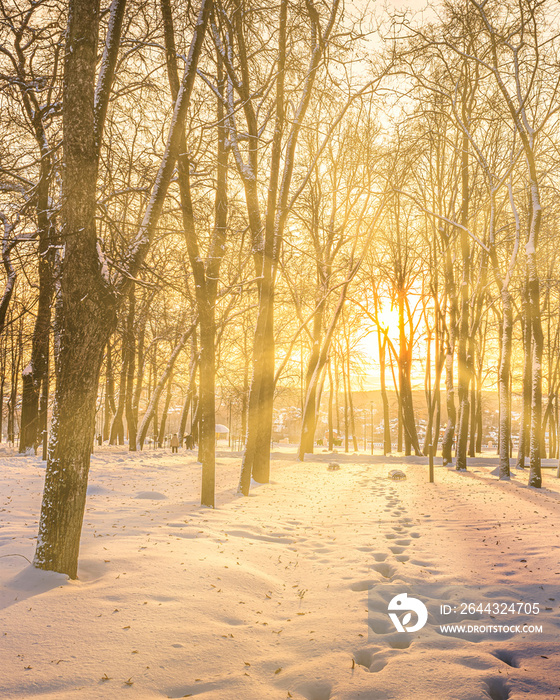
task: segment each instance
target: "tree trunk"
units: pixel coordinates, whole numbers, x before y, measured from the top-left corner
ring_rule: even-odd
[[[335,387],[334,388],[333,382],[331,361],[329,357],[328,366],[329,389],[328,410],[328,449],[331,453],[334,447],[333,418],[333,403]]]
[[[138,440],[137,449],[141,451],[149,429],[149,425],[157,412],[156,408],[160,397],[172,373],[176,361],[186,342],[194,331],[196,325],[192,324],[181,336],[175,346],[169,358],[166,366],[154,389],[144,416],[138,431]],[[157,440],[158,432],[158,426],[156,421],[154,433]]]
[[[134,383],[136,351],[136,344],[134,334],[135,308],[135,290],[132,286],[129,295],[129,308],[125,334],[123,340],[126,346],[127,360],[127,369],[125,395],[125,409],[128,437],[129,451],[135,451],[136,447],[137,423],[137,417],[134,411]]]
[[[191,412],[191,419],[194,406],[194,390],[198,365],[198,357],[196,333],[193,333],[193,337],[191,343],[191,360],[189,370],[189,380],[182,409],[180,422],[179,435],[179,443],[182,447],[186,434],[186,429],[189,412]]]
[[[215,384],[216,364],[215,345],[216,339],[215,306],[220,265],[225,251],[227,219],[227,161],[225,117],[223,103],[225,87],[222,60],[218,52],[217,65],[217,114],[218,134],[215,215],[214,227],[209,247],[207,265],[202,262],[196,230],[190,188],[189,160],[187,155],[186,138],[182,134],[178,170],[178,177],[184,233],[195,284],[195,292],[200,333],[199,416],[200,438],[198,458],[202,465],[201,504],[214,507],[215,487]],[[171,6],[169,0],[161,0],[164,23],[167,66],[172,95],[176,98],[179,88]]]
[[[356,432],[354,409],[352,394],[351,381],[350,375],[349,373],[347,383],[348,399],[349,417],[350,431],[352,435],[352,441],[353,451],[356,452],[358,451],[358,444]]]
[[[137,365],[135,385],[132,395],[131,412],[130,421],[127,413],[127,421],[129,433],[129,451],[137,451],[137,436],[140,398],[142,394],[145,368],[145,356],[144,349],[145,335],[146,317],[144,314],[141,319],[137,333],[136,351],[137,361]],[[134,368],[129,367],[129,372]]]
[[[531,321],[532,342],[533,346],[531,376],[531,420],[529,450],[530,463],[529,486],[540,488],[542,484],[541,467],[541,451],[543,442],[542,429],[542,374],[543,336],[541,322],[539,288],[539,281],[534,271],[529,280],[529,298]]]
[[[258,429],[256,443],[256,450],[253,461],[253,479],[259,483],[268,483],[270,479],[270,453],[272,436],[273,408],[275,384],[275,350],[274,327],[274,289],[272,284],[269,289],[269,299],[266,317],[266,328],[264,336],[262,370],[260,386],[260,397],[259,401],[260,409],[258,416]]]
[[[116,409],[114,397],[114,380],[112,360],[112,350],[110,341],[108,341],[106,348],[106,367],[104,407],[103,441],[108,441],[110,437],[110,432],[112,420],[112,417],[115,413]]]
[[[316,23],[316,9],[310,10],[309,17],[314,27],[316,40],[310,56],[309,68],[303,81],[301,98],[290,121],[285,145],[282,140],[285,124],[284,83],[287,42],[286,38],[288,3],[282,0],[279,7],[277,76],[276,81],[275,121],[270,160],[270,172],[265,223],[263,229],[260,215],[257,182],[259,136],[254,118],[254,111],[248,92],[249,86],[245,85],[246,116],[251,123],[249,130],[249,177],[243,177],[252,238],[256,272],[259,277],[259,310],[253,352],[254,369],[249,400],[249,416],[247,442],[242,464],[239,489],[244,495],[248,495],[251,475],[258,483],[269,482],[275,372],[274,305],[275,278],[289,207],[290,188],[294,169],[295,154],[303,119],[308,109],[319,65],[324,53],[337,11],[337,4],[333,5],[330,22],[324,32]],[[246,55],[242,51],[241,61],[247,71]],[[284,156],[284,166],[280,179],[280,164]]]
[[[104,126],[93,116],[103,114],[94,90],[97,58],[99,17],[99,0],[69,0],[68,20],[64,58],[63,105],[63,124],[62,241],[64,245],[56,323],[56,386],[52,428],[36,552],[34,563],[36,567],[68,574],[73,579],[77,574],[78,555],[95,421],[95,405],[104,348],[116,325],[117,304],[131,284],[130,278],[136,275],[150,247],[178,154],[179,130],[183,128],[211,5],[211,1],[203,0],[187,59],[180,97],[178,97],[164,153],[140,229],[124,257],[124,273],[114,286],[110,285],[96,233],[96,185],[98,173],[99,143]],[[115,12],[119,4],[112,3],[106,49],[100,73],[101,94],[109,95],[114,63],[106,54],[113,56],[121,33],[115,30]]]
[[[539,237],[542,214],[534,153],[532,147],[527,154],[527,161],[529,166],[530,188],[530,220],[528,240],[525,248],[526,254],[528,301],[530,312],[531,339],[533,348],[531,374],[531,419],[529,453],[530,461],[529,486],[540,488],[542,484],[541,466],[542,448],[544,442],[542,432],[542,363],[544,343],[541,319],[539,278],[537,264],[536,253]]]
[[[452,451],[456,422],[456,413],[453,374],[453,364],[455,348],[455,342],[457,311],[457,303],[452,260],[449,245],[449,239],[445,236],[445,282],[449,313],[449,322],[446,331],[445,376],[447,423],[442,442],[442,459],[444,465],[452,462]]]
[[[476,420],[477,428],[476,451],[479,455],[482,451],[483,416],[482,409],[482,373],[483,367],[482,362],[483,354],[481,356],[478,368],[477,379],[476,406]],[[511,395],[511,388],[510,393]]]
[[[423,448],[423,455],[428,456],[429,445],[432,445],[434,454],[436,453],[439,439],[441,404],[441,381],[442,373],[445,361],[445,355],[442,350],[443,344],[443,340],[440,336],[438,326],[441,324],[437,321],[435,336],[435,347],[434,351],[435,359],[435,374],[430,412],[426,432],[426,436]],[[439,314],[439,306],[436,301],[436,320]]]
[[[459,418],[457,433],[456,462],[456,469],[462,471],[467,470],[467,448],[470,411],[469,392],[470,375],[469,342],[469,296],[470,274],[470,247],[469,236],[466,229],[468,225],[469,183],[469,141],[466,131],[462,137],[461,162],[461,194],[462,198],[461,207],[461,230],[460,237],[462,264],[462,276],[460,292],[460,311],[458,341],[457,347]],[[468,126],[467,92],[469,88],[467,81],[467,76],[464,76],[465,84],[463,88],[462,113],[464,128]]]
[[[247,361],[244,363],[243,374],[243,382],[241,406],[241,427],[240,431],[242,440],[242,449],[245,446],[247,434],[248,414],[249,381],[249,365]],[[245,356],[246,357],[250,356],[246,351]]]
[[[253,353],[253,374],[249,396],[247,442],[242,464],[239,491],[248,496],[251,476],[260,483],[267,483],[270,463],[270,445],[272,425],[272,406],[274,374],[274,351],[272,294],[272,277],[271,260],[264,264],[260,288],[260,299]]]
[[[37,444],[43,440],[43,431],[46,427],[45,403],[48,399],[48,372],[51,317],[51,304],[53,293],[53,284],[50,252],[51,234],[50,220],[48,214],[48,175],[44,174],[39,184],[37,212],[39,236],[39,297],[32,342],[31,362],[24,371],[28,376],[23,378],[21,424],[19,452],[25,454],[31,447],[36,451]]]
[[[399,291],[398,305],[399,317],[399,356],[398,360],[399,378],[399,389],[402,429],[404,435],[405,455],[410,455],[413,448],[416,455],[420,455],[420,451],[417,434],[414,412],[411,383],[412,341],[412,337],[407,338],[405,331],[405,309],[404,292]]]
[[[389,401],[386,386],[386,378],[385,374],[386,362],[387,330],[383,334],[383,342],[381,339],[381,330],[378,331],[379,364],[380,368],[380,390],[382,402],[383,412],[384,436],[383,434],[384,455],[390,454],[392,450],[392,445],[390,427]]]
[[[512,301],[508,289],[504,287],[502,291],[502,330],[501,353],[498,380],[499,401],[500,409],[499,440],[499,453],[500,457],[499,476],[501,480],[510,479],[510,463],[511,417],[510,405],[511,401],[510,396],[512,340],[512,330],[513,322]]]
[[[313,319],[312,347],[307,369],[305,381],[305,398],[303,407],[302,424],[299,452],[298,459],[303,460],[305,453],[313,453],[314,449],[314,440],[317,420],[316,409],[316,399],[318,375],[315,371],[319,362],[322,330],[323,312],[324,303],[317,305]],[[315,377],[315,382],[311,383]]]
[[[526,284],[522,297],[522,313],[521,315],[524,357],[523,362],[522,393],[522,400],[519,435],[518,452],[516,468],[521,469],[525,468],[525,458],[528,454],[529,450],[529,443],[531,420],[531,379],[532,353],[533,349],[531,335],[531,330],[530,307],[528,297],[528,289]]]
[[[3,442],[3,424],[4,402],[4,397],[5,377],[3,371],[0,377],[0,443]]]
[[[173,373],[171,372],[168,379],[167,384],[166,396],[162,413],[159,424],[158,441],[158,446],[160,447],[164,446],[165,442],[167,420],[169,408],[171,402],[172,392],[172,387]]]
[[[21,319],[20,321],[18,335],[18,342],[15,341],[15,328],[13,323],[10,329],[11,351],[11,379],[10,392],[8,402],[8,440],[14,447],[16,438],[16,413],[19,375],[22,356],[22,338]]]
[[[19,444],[19,454],[25,454],[29,450],[30,453],[35,452],[36,445],[38,412],[38,397],[36,397],[36,388],[34,385],[32,373],[32,364],[27,365],[22,374],[21,424]]]
[[[343,383],[344,405],[344,452],[347,453],[349,452],[349,426],[348,403],[348,392],[347,388],[346,365],[344,358],[342,361],[343,368],[342,375]]]
[[[124,330],[122,340],[121,359],[122,361],[119,382],[119,395],[116,410],[111,425],[109,441],[110,445],[124,445],[124,425],[123,418],[126,400],[126,385],[128,373],[128,367],[129,353],[125,337],[126,332]]]
[[[93,115],[95,69],[96,65],[99,12],[99,0],[71,0],[67,29],[63,94],[63,156],[64,160],[62,226],[65,248],[61,267],[60,300],[55,321],[58,346],[56,361],[57,378],[51,435],[37,545],[34,563],[36,567],[68,574],[72,579],[77,577],[78,552],[86,496],[87,482],[95,421],[95,405],[104,347],[116,322],[114,297],[108,292],[100,272],[95,223],[97,165]]]
[[[399,387],[397,395],[397,399],[398,409],[397,414],[398,418],[397,423],[397,452],[399,453],[403,451],[403,413],[402,394]]]

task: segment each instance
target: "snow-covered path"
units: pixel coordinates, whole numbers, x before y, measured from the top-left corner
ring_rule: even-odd
[[[545,489],[538,493],[518,483],[498,483],[490,473],[496,460],[476,460],[466,476],[438,467],[435,484],[428,484],[426,461],[334,456],[341,462],[339,471],[327,471],[328,454],[300,464],[289,454],[275,456],[271,485],[255,487],[248,499],[235,495],[240,459],[223,454],[218,461],[218,508],[213,511],[197,506],[200,470],[192,455],[147,452],[131,456],[121,449],[102,449],[93,459],[78,581],[33,570],[20,556],[1,558],[0,697],[58,699],[199,697],[205,700],[272,700],[290,697],[311,700],[401,700],[560,699],[560,641],[559,485],[552,471],[545,472]],[[37,461],[4,453],[1,458],[0,555],[21,554],[32,559],[40,500],[42,465]],[[516,601],[542,602],[540,614],[488,620],[488,615],[438,615],[440,604]],[[424,601],[430,613],[427,625],[416,633],[397,633],[386,612],[389,600],[403,591]],[[439,624],[453,622],[543,624],[544,634],[509,633],[462,636],[441,634]],[[393,483],[386,475],[395,466],[407,472],[407,480]]]

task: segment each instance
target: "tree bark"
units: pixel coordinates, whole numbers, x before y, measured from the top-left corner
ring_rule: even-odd
[[[32,351],[30,363],[24,372],[28,375],[23,381],[20,441],[19,452],[25,454],[31,447],[35,450],[38,443],[44,439],[43,432],[46,428],[47,419],[46,412],[46,404],[48,400],[48,376],[51,321],[51,305],[54,289],[52,273],[52,255],[50,251],[52,240],[52,227],[49,203],[49,187],[51,175],[51,155],[42,154],[40,178],[37,189],[37,216],[39,247],[39,263],[38,267],[39,285],[39,297],[32,341]]]
[[[200,331],[199,417],[200,435],[198,458],[202,465],[201,503],[214,508],[215,488],[215,393],[216,355],[215,351],[216,335],[215,308],[220,267],[225,251],[228,203],[227,198],[227,172],[226,129],[224,121],[224,79],[221,58],[218,52],[217,61],[217,90],[219,94],[217,105],[218,140],[214,228],[209,247],[207,264],[202,261],[196,230],[191,197],[189,167],[185,135],[182,135],[178,168],[178,176],[185,240],[195,284],[195,293]],[[167,66],[172,95],[176,98],[179,87],[171,8],[169,0],[160,0],[164,22]]]
[[[457,305],[456,292],[451,255],[449,244],[449,239],[446,235],[444,240],[445,248],[445,284],[449,318],[449,322],[446,328],[445,377],[447,420],[446,427],[442,441],[442,459],[444,465],[452,462],[452,449],[455,432],[456,420],[456,413],[453,374],[453,365],[455,346],[457,311]]]
[[[469,340],[469,310],[470,264],[470,247],[469,236],[467,232],[469,201],[469,139],[465,130],[462,136],[461,165],[461,227],[460,239],[462,266],[462,276],[460,292],[460,313],[457,349],[458,379],[459,421],[457,431],[456,470],[463,471],[467,470],[467,450],[470,409],[469,395],[470,373]],[[462,114],[464,129],[468,128],[469,120],[469,112],[467,102],[467,93],[470,88],[467,82],[468,73],[464,76],[465,84],[463,88],[462,109]]]
[[[305,382],[305,399],[302,420],[302,427],[299,451],[299,459],[303,460],[305,453],[313,453],[314,449],[314,440],[317,421],[316,409],[317,387],[318,375],[315,371],[318,365],[320,357],[323,316],[323,312],[324,304],[317,305],[313,319],[312,344],[311,352],[308,363]],[[317,379],[313,382],[314,377]]]
[[[526,283],[522,296],[522,308],[521,315],[523,346],[522,400],[520,420],[518,451],[516,464],[516,468],[521,469],[525,469],[525,458],[528,454],[529,450],[529,442],[531,419],[531,383],[532,349],[530,308],[528,298],[528,289]]]
[[[413,326],[410,322],[410,337],[407,338],[405,331],[405,305],[404,292],[399,289],[398,296],[399,330],[399,355],[398,359],[399,379],[399,391],[402,427],[405,450],[405,455],[410,455],[413,448],[416,455],[420,455],[420,451],[415,421],[411,382],[412,342]]]
[[[125,394],[125,413],[126,417],[129,451],[134,451],[136,446],[137,422],[137,417],[134,411],[134,385],[136,350],[136,345],[134,335],[134,327],[136,306],[135,301],[135,290],[132,286],[129,293],[129,308],[125,332],[123,340],[126,346],[127,358],[127,368]],[[133,444],[134,450],[131,449]]]
[[[164,154],[140,229],[126,253],[122,265],[125,272],[113,285],[105,269],[105,262],[98,246],[95,216],[99,153],[98,142],[104,126],[95,120],[95,82],[99,21],[99,0],[69,0],[64,67],[63,98],[63,126],[62,241],[64,245],[56,323],[56,386],[52,428],[34,566],[65,573],[74,579],[77,575],[78,556],[95,422],[95,405],[104,347],[116,325],[117,306],[130,286],[151,245],[178,154],[179,138],[189,104],[199,56],[211,6],[211,0],[203,0],[186,64],[180,95],[177,100]],[[109,73],[105,82],[112,84],[112,68],[109,60],[101,68]],[[120,38],[118,32],[108,35],[114,43]]]
[[[379,368],[380,366],[380,389],[383,411],[383,420],[384,430],[383,437],[384,455],[392,453],[392,445],[390,427],[389,401],[386,386],[386,378],[385,374],[386,362],[386,357],[387,337],[388,329],[383,332],[378,328]],[[383,341],[380,339],[383,333]]]
[[[126,385],[128,373],[128,369],[129,353],[125,337],[126,331],[124,329],[122,338],[121,359],[121,368],[119,382],[119,395],[116,410],[111,425],[109,441],[110,445],[124,445],[124,423],[123,418],[126,400]]]
[[[94,86],[99,16],[99,0],[70,0],[64,75],[64,128],[63,227],[64,256],[61,269],[59,317],[55,320],[59,346],[56,365],[57,375],[53,420],[35,561],[35,566],[68,574],[72,579],[77,577],[78,550],[84,510],[90,457],[95,420],[95,402],[104,348],[110,331],[115,325],[115,299],[106,287],[100,274],[95,221],[97,166],[93,116]]]
[[[103,441],[108,441],[110,437],[110,433],[112,418],[116,410],[114,395],[114,379],[112,359],[112,349],[110,339],[106,346],[106,358],[105,381],[104,411],[103,434]]]
[[[511,429],[510,391],[511,375],[512,334],[513,318],[512,303],[511,296],[507,288],[502,287],[502,334],[500,363],[498,377],[498,385],[500,409],[499,440],[499,454],[500,458],[499,477],[502,481],[510,479],[510,451]]]
[[[162,413],[159,424],[158,441],[158,446],[160,447],[164,446],[166,433],[167,418],[172,396],[172,390],[173,372],[171,372],[168,379],[167,384],[166,396]]]

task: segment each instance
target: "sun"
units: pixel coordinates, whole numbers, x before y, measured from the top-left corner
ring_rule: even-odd
[[[381,330],[385,331],[387,330],[389,335],[392,336],[398,333],[399,323],[399,316],[398,309],[390,304],[380,308],[377,318]]]
[[[377,318],[377,322],[381,331],[386,332],[390,340],[394,342],[398,338],[399,328],[399,318],[398,309],[388,304],[380,308]],[[371,323],[360,344],[362,351],[375,362],[379,362],[379,349],[378,328],[377,324]]]

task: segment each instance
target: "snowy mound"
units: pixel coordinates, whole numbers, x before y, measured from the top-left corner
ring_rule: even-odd
[[[66,584],[69,579],[67,575],[55,572],[38,569],[30,564],[3,585],[12,589],[33,594],[40,594],[62,585]]]
[[[155,491],[139,491],[134,497],[138,499],[159,500],[164,500],[168,497],[159,492]]]

